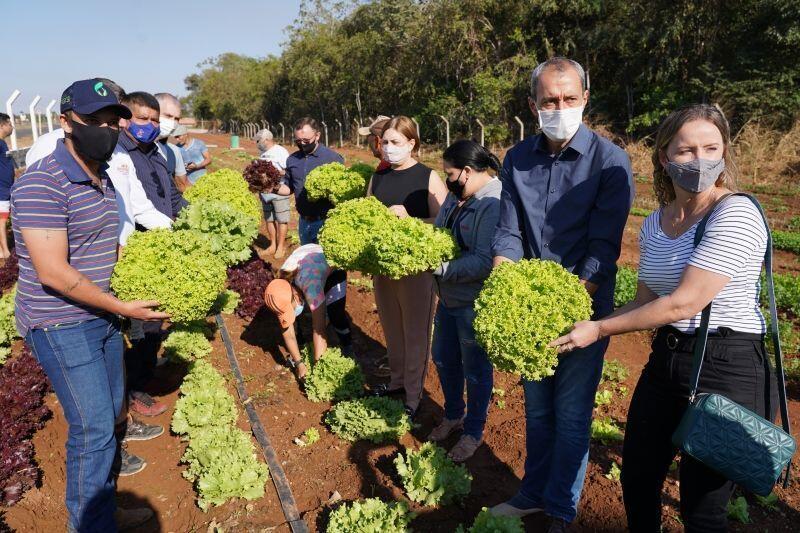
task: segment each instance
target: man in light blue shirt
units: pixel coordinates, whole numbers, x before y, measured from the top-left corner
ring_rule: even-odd
[[[178,126],[174,134],[184,162],[189,182],[193,184],[202,176],[207,172],[207,168],[210,164],[212,160],[208,148],[202,140],[190,136],[187,129],[183,126]]]

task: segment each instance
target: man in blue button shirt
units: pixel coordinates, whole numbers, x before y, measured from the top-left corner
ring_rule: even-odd
[[[283,184],[276,190],[277,194],[287,196],[294,193],[296,202],[295,206],[299,215],[299,225],[298,231],[301,245],[317,243],[317,235],[323,224],[328,211],[334,206],[327,200],[309,201],[305,186],[305,180],[310,171],[322,165],[334,162],[344,163],[343,157],[326,146],[319,143],[320,131],[316,120],[308,116],[299,120],[294,126],[295,144],[299,149],[287,158]]]
[[[506,154],[502,171],[501,216],[492,245],[494,264],[526,258],[538,258],[557,262],[580,277],[593,300],[594,317],[604,316],[612,311],[616,269],[624,229],[634,192],[629,158],[624,151],[582,124],[582,114],[589,97],[584,69],[576,62],[563,58],[553,58],[535,67],[531,77],[530,107],[543,132],[519,143]],[[522,516],[543,511],[552,518],[550,532],[563,531],[575,518],[587,466],[592,410],[608,340],[604,339],[588,347],[560,356],[555,375],[538,381],[523,380],[526,405],[526,454],[525,473],[517,494],[508,501],[491,509],[494,514]]]

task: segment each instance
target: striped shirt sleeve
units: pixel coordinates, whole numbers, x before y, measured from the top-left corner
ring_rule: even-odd
[[[688,264],[704,270],[723,275],[731,279],[745,270],[750,259],[756,253],[763,253],[767,239],[767,231],[761,215],[756,207],[748,198],[735,197],[724,201],[714,214],[710,217],[701,241],[690,258]]]
[[[54,176],[46,172],[40,171],[34,171],[21,176],[13,191],[12,200],[14,215],[14,224],[21,229],[38,229],[67,230],[68,214],[68,203],[66,194]]]

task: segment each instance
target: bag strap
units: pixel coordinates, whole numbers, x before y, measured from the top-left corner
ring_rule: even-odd
[[[773,255],[772,236],[766,216],[761,205],[754,196],[744,193],[729,193],[719,198],[702,219],[696,231],[694,241],[694,247],[698,246],[702,239],[709,219],[718,206],[726,199],[731,196],[742,196],[748,198],[757,208],[763,220],[767,233],[767,242],[764,259],[767,289],[769,298],[770,314],[770,327],[775,359],[775,368],[778,385],[779,403],[783,429],[787,434],[791,435],[788,411],[782,353],[779,335],[777,307],[776,305],[772,265]],[[696,341],[693,353],[692,378],[690,384],[690,403],[694,401],[697,392],[707,341],[711,310],[713,301],[702,310],[700,326],[696,329]],[[783,480],[784,488],[788,486],[791,462],[788,463]]]

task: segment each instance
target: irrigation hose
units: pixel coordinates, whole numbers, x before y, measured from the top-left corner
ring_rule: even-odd
[[[229,332],[221,315],[217,313],[215,320],[222,337],[226,350],[226,354],[232,371],[236,379],[236,389],[247,414],[253,432],[270,469],[270,475],[276,489],[284,515],[293,533],[309,533],[308,527],[300,515],[287,478],[282,468],[278,457],[245,388],[242,373],[234,351]]]

